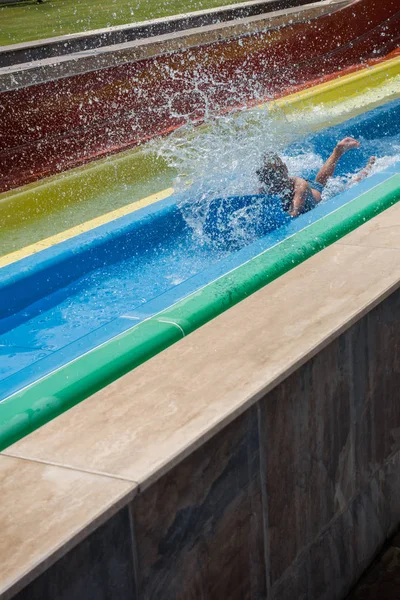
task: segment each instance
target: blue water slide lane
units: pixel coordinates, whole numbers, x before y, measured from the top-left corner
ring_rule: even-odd
[[[320,205],[312,211],[293,220],[280,210],[278,199],[267,199],[263,205],[276,227],[264,226],[263,236],[246,246],[227,255],[205,268],[131,310],[126,311],[90,330],[84,328],[68,341],[60,343],[53,348],[27,345],[24,321],[28,323],[38,303],[38,315],[45,307],[48,295],[54,303],[68,284],[94,269],[121,262],[121,257],[144,254],[152,248],[178,236],[187,226],[177,205],[182,203],[182,198],[177,196],[166,199],[7,266],[0,270],[0,401],[35,381],[163,310],[319,220],[400,172],[400,161]],[[348,135],[374,140],[373,135],[390,137],[400,132],[399,101],[355,118],[346,123],[308,137],[303,145],[293,144],[290,151],[304,150],[304,145],[311,144],[314,150],[325,157],[340,135]],[[218,211],[235,210],[244,203],[256,201],[263,197],[249,196],[238,198],[216,200],[217,211],[210,223],[216,223]],[[367,150],[352,157],[350,169],[358,169],[365,163]],[[21,333],[10,342],[6,335],[20,329]],[[316,173],[310,172],[304,175],[312,178]],[[394,120],[395,124],[391,129],[390,122]]]

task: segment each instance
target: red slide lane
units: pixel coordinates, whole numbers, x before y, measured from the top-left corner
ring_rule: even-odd
[[[217,113],[277,96],[308,86],[310,81],[325,79],[386,55],[400,46],[400,13],[396,0],[357,0],[344,8],[305,23],[284,26],[280,29],[257,33],[105,69],[69,77],[0,94],[0,192],[134,145],[181,126],[187,119],[202,120],[208,111]]]

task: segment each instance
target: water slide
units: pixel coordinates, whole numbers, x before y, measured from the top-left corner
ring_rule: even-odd
[[[39,248],[19,260],[10,260],[0,271],[0,350],[2,354],[0,393],[0,445],[4,447],[160,351],[398,200],[400,193],[400,100],[393,100],[350,119],[296,139],[283,149],[287,161],[305,177],[314,177],[320,160],[326,158],[339,137],[353,135],[363,142],[360,150],[346,155],[322,204],[294,221],[282,211],[279,199],[252,193],[232,196],[228,190],[241,188],[234,176],[226,184],[227,196],[217,196],[214,191],[206,198],[193,186],[130,212],[47,248]],[[360,183],[352,185],[352,178],[364,165],[371,154],[379,156],[372,175]],[[322,92],[318,87],[308,93],[315,101]],[[246,112],[250,119],[261,114],[260,109]],[[204,211],[201,220],[198,213],[199,197]],[[317,103],[314,108],[328,110],[330,106]],[[263,112],[269,129],[274,121]],[[277,124],[283,119],[280,115],[275,117]]]
[[[1,156],[0,323],[0,448],[8,445],[157,353],[397,201],[400,195],[399,164],[400,59],[398,55],[399,13],[393,0],[352,2],[335,0],[249,17],[175,33],[163,40],[157,35],[120,45],[0,68],[0,107],[5,118],[0,121]],[[279,149],[294,174],[312,179],[338,139],[351,134],[361,140],[361,149],[345,156],[319,207],[292,221],[276,198],[259,195],[254,171],[265,149]],[[356,185],[352,178],[372,154],[378,157],[370,176]]]

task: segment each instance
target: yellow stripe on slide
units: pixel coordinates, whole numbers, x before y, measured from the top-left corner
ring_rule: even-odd
[[[161,200],[165,199],[173,194],[173,188],[169,188],[132,203],[93,219],[55,235],[28,246],[22,249],[8,254],[0,258],[0,267],[3,267],[59,243],[72,238],[80,234],[91,230],[99,226],[110,222],[120,217],[127,215]]]
[[[294,110],[302,110],[320,104],[326,104],[339,103],[350,96],[360,94],[366,87],[370,89],[378,86],[390,79],[400,74],[400,56],[370,67],[366,67],[359,71],[333,79],[324,83],[317,85],[287,96],[279,98],[271,102],[259,105],[259,108],[265,108],[268,106]]]

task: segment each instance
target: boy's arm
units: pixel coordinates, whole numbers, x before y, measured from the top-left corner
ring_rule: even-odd
[[[294,194],[291,207],[289,211],[290,216],[294,218],[300,215],[305,203],[306,198],[309,186],[307,182],[303,179],[299,178],[294,178]]]

